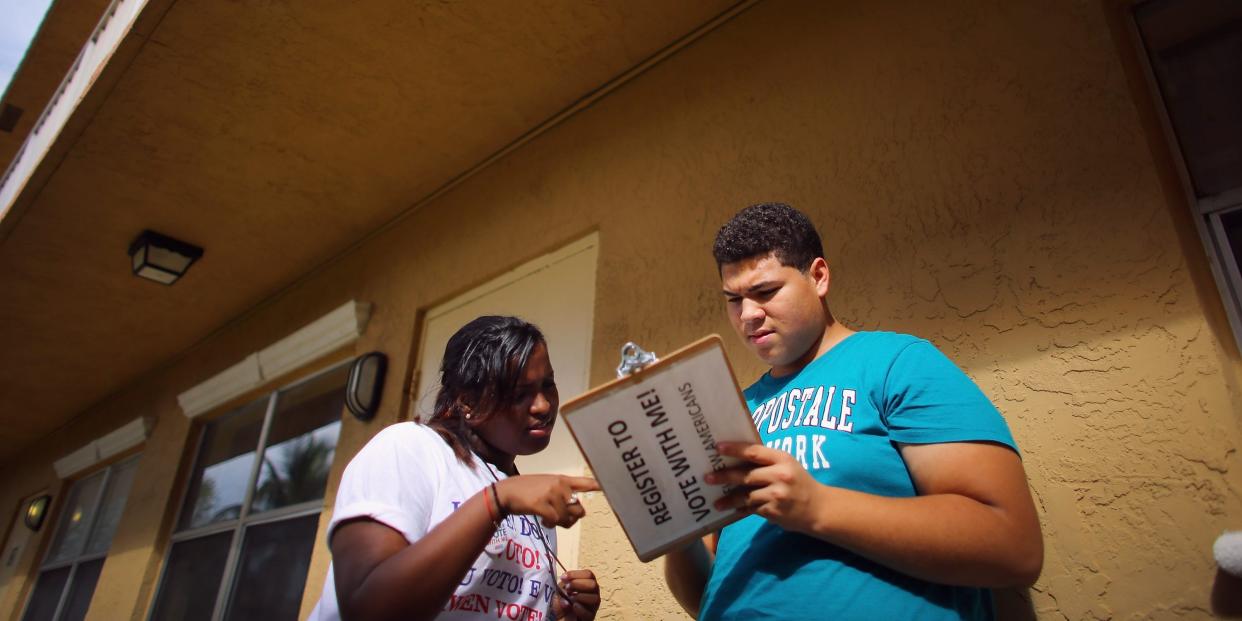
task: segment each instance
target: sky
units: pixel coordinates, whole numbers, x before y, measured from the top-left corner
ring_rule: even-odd
[[[0,94],[5,92],[13,75],[20,63],[52,0],[0,0]]]

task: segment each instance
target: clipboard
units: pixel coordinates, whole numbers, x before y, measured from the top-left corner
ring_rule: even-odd
[[[716,454],[715,442],[761,442],[719,336],[714,333],[629,374],[593,389],[561,405],[561,415],[592,470],[639,559],[646,563],[687,541],[719,529],[745,516],[738,510],[717,511],[713,503],[731,490],[724,486],[703,484],[703,474],[742,463]]]

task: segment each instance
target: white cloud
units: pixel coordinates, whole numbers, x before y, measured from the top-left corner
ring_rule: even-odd
[[[5,91],[51,3],[51,0],[0,0],[0,15],[4,16],[0,21],[0,93]]]

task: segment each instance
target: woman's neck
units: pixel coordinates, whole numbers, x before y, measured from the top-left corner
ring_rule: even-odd
[[[508,476],[516,475],[515,456],[504,452],[493,446],[471,429],[468,433],[468,441],[471,448],[480,458],[489,463]]]

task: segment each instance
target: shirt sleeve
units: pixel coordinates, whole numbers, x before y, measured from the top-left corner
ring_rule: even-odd
[[[1017,447],[1001,414],[970,378],[928,341],[918,340],[904,347],[893,360],[886,377],[882,397],[882,419],[894,441],[909,444],[924,444],[975,441],[988,441],[1003,444],[1017,451]]]
[[[365,445],[346,467],[337,492],[333,515],[328,527],[328,542],[339,523],[364,516],[395,529],[412,543],[425,535],[429,527],[438,469],[432,456],[439,452],[422,445],[428,441],[427,434],[417,429],[404,429],[394,426],[381,431]]]

